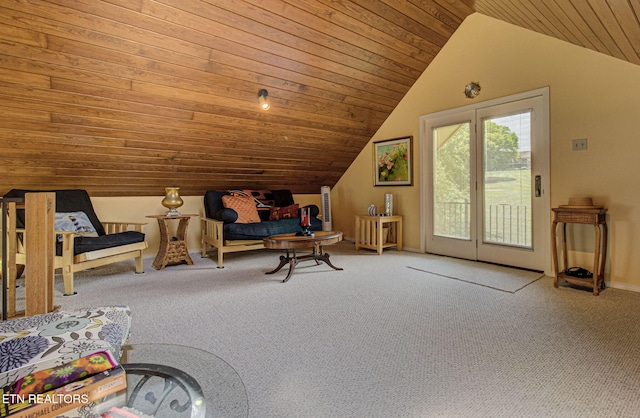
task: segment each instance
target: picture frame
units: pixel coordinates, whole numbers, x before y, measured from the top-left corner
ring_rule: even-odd
[[[412,186],[413,175],[412,152],[412,136],[403,137],[379,141],[373,143],[374,160],[374,186]]]

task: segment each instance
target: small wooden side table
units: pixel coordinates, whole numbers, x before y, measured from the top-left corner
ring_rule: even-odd
[[[402,224],[403,218],[401,215],[382,216],[356,215],[355,222],[355,249],[365,248],[376,250],[379,255],[382,254],[382,249],[390,247],[396,247],[398,251],[402,251],[403,241],[403,228]],[[388,231],[386,234],[385,229]]]
[[[156,257],[152,265],[155,269],[159,270],[163,269],[169,264],[175,264],[185,262],[189,265],[194,264],[187,249],[186,233],[190,218],[199,215],[191,214],[184,214],[175,216],[157,215],[149,215],[146,217],[157,219],[160,232],[160,246]],[[169,230],[169,220],[177,220],[179,221],[175,237],[170,237]]]
[[[604,275],[604,267],[607,249],[607,238],[606,209],[598,207],[590,208],[581,208],[560,207],[556,208],[552,208],[554,215],[551,232],[552,246],[552,255],[555,275],[554,280],[554,287],[558,288],[558,284],[559,280],[563,280],[569,283],[581,286],[592,287],[594,295],[599,295],[599,290],[605,288]],[[566,229],[566,223],[585,224],[590,224],[595,226],[595,246],[594,251],[593,274],[593,278],[579,278],[567,275],[565,270],[569,268],[568,263]],[[556,231],[558,223],[563,223],[562,238],[562,253],[563,269],[561,270],[558,264],[557,242]]]

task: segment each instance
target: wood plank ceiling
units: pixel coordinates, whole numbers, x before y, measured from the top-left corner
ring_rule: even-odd
[[[640,8],[637,0],[525,0],[518,2],[503,0],[223,0],[0,0],[0,194],[12,188],[85,188],[94,196],[162,195],[165,186],[180,186],[182,195],[200,195],[209,189],[250,188],[288,188],[297,193],[318,193],[321,185],[333,186],[464,19],[475,11],[634,63],[640,62]],[[258,106],[258,90],[265,88],[272,108],[262,112]]]

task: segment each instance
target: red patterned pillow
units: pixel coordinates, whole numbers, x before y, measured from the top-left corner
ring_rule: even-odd
[[[236,196],[226,195],[222,197],[223,207],[235,210],[238,214],[238,219],[234,222],[239,223],[253,223],[260,222],[261,220],[258,214],[255,200],[250,196],[242,196],[238,195]]]
[[[270,213],[269,220],[276,220],[288,218],[299,218],[298,214],[299,204],[293,204],[293,205],[282,207],[270,207]]]

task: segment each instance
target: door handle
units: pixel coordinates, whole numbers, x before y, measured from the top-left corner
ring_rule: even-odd
[[[535,197],[540,197],[542,192],[541,180],[541,176],[540,175],[536,175],[535,178]]]

